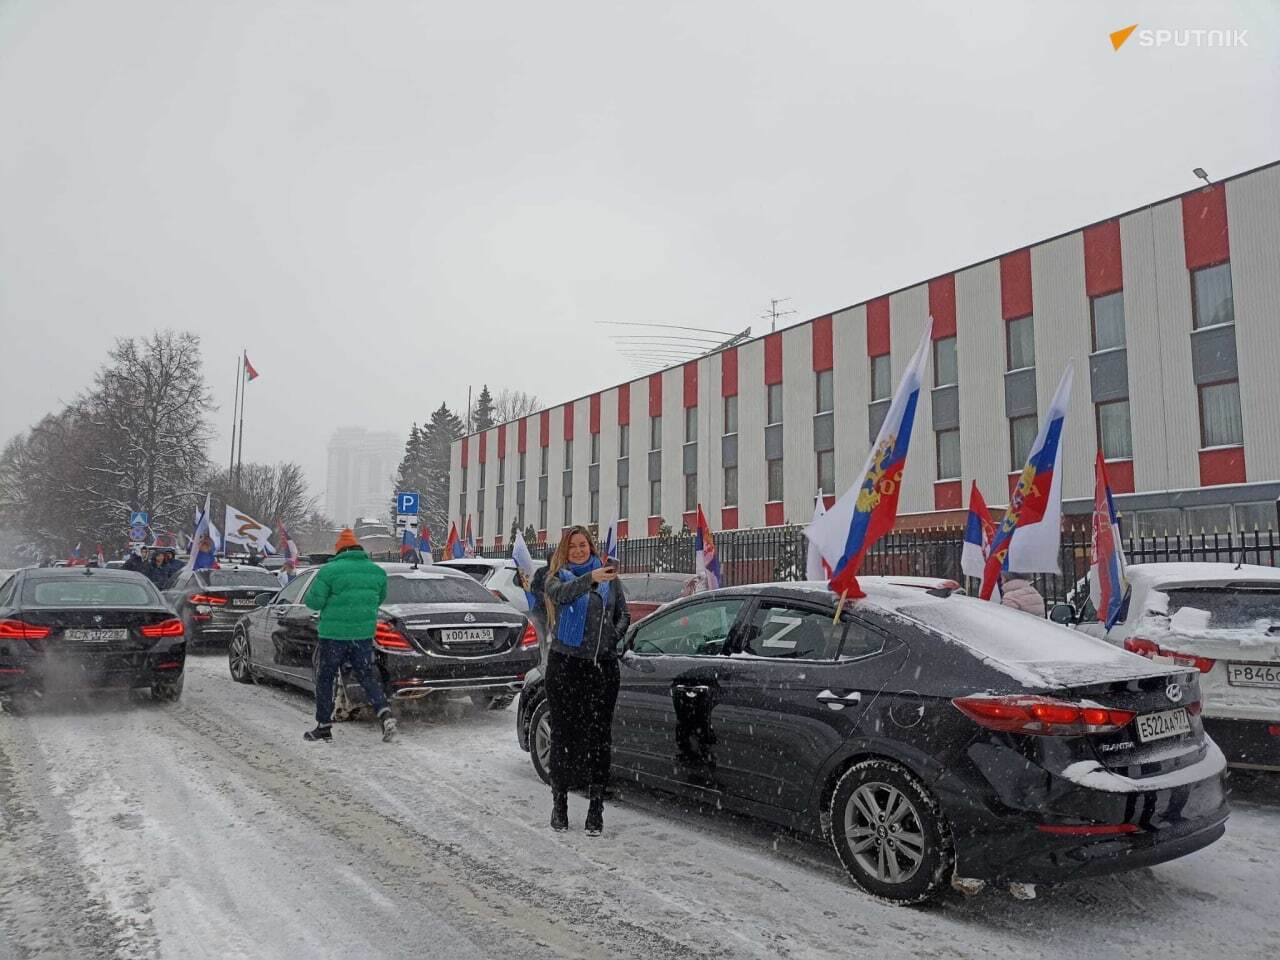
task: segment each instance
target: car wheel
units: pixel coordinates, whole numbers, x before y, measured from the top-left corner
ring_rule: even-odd
[[[176,702],[180,699],[184,684],[184,675],[180,675],[176,678],[157,681],[151,685],[151,697],[153,701],[168,703]]]
[[[887,760],[867,760],[854,765],[838,781],[831,802],[831,839],[840,860],[856,884],[875,896],[900,904],[919,903],[938,895],[955,860],[950,835],[938,804],[921,782],[901,765]]]
[[[0,702],[3,707],[3,712],[15,717],[28,716],[33,712],[37,702],[36,697],[18,694]]]
[[[514,693],[502,694],[491,694],[479,691],[471,693],[470,698],[476,708],[482,710],[505,710],[516,698]]]
[[[535,771],[544,783],[550,784],[549,764],[551,749],[551,729],[549,703],[544,698],[534,709],[530,722],[530,756]]]
[[[240,683],[250,684],[256,681],[249,660],[249,646],[247,638],[242,630],[237,630],[228,646],[228,657],[230,674],[233,680]]]

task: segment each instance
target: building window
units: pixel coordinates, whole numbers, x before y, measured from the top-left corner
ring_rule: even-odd
[[[618,515],[620,519],[626,519],[629,515],[629,486],[624,484],[618,487]]]
[[[545,446],[541,447],[540,462],[540,475],[545,476],[549,474],[549,447]]]
[[[662,415],[650,416],[650,451],[662,449]]]
[[[821,450],[816,452],[817,491],[821,493],[832,495],[835,491],[835,466],[833,450]]]
[[[834,411],[834,403],[833,370],[824,370],[816,372],[815,381],[815,412],[819,414]]]
[[[688,443],[696,442],[698,438],[698,422],[697,417],[698,409],[696,405],[690,407],[686,407],[684,413],[684,424],[685,442]]]
[[[1011,455],[1011,472],[1020,472],[1025,466],[1038,431],[1037,417],[1035,414],[1010,419]]]
[[[539,523],[538,530],[547,530],[548,512],[548,503],[545,497],[539,499]]]
[[[738,468],[735,466],[724,467],[724,506],[729,507],[737,506],[738,501]]]
[[[461,470],[461,490],[465,492],[468,486],[468,469],[465,465]]]
[[[599,463],[600,459],[600,435],[598,432],[590,434],[590,458],[589,463],[594,465]]]
[[[479,477],[478,488],[482,490],[486,487],[486,479],[487,465],[484,461],[479,464]]]
[[[459,495],[459,518],[465,518],[467,511],[467,495],[465,492]]]
[[[959,429],[937,431],[936,435],[937,455],[937,480],[952,480],[961,478],[961,452],[960,433]]]
[[[620,424],[619,429],[618,458],[629,458],[629,424]]]
[[[889,354],[870,358],[871,372],[872,402],[888,399],[891,395],[892,390],[891,373],[891,359]]]
[[[499,458],[498,463],[497,485],[500,487],[505,484],[505,456]]]
[[[485,533],[485,512],[481,504],[477,514],[477,531],[476,535],[478,539],[483,540]]]
[[[1093,334],[1093,350],[1096,352],[1125,347],[1126,339],[1122,291],[1091,298],[1090,303]]]
[[[495,536],[501,536],[504,532],[503,524],[504,518],[504,507],[500,498],[496,505],[496,513]]]
[[[1098,433],[1101,449],[1105,460],[1132,459],[1132,447],[1129,399],[1117,401],[1097,405]]]
[[[935,340],[933,345],[934,355],[934,387],[952,386],[958,383],[957,337],[953,336]]]
[[[698,504],[697,495],[697,475],[694,473],[684,475],[684,490],[685,494],[684,498],[685,502],[684,509],[686,512],[695,510]]]
[[[1229,262],[1192,271],[1193,313],[1194,326],[1198,328],[1234,322],[1233,294]]]
[[[650,480],[649,516],[661,516],[661,480]]]
[[[564,495],[562,526],[569,526],[572,521],[572,495]]]
[[[1201,386],[1199,390],[1201,425],[1201,445],[1205,448],[1224,446],[1237,446],[1243,444],[1243,434],[1238,380]]]
[[[526,479],[527,475],[527,453],[522,451],[518,455],[518,479],[522,481]]]
[[[595,524],[599,523],[599,490],[591,490],[589,497],[589,522]]]
[[[782,424],[783,410],[783,391],[782,384],[772,384],[767,386],[767,425]]]
[[[734,395],[724,397],[724,407],[723,411],[724,425],[723,432],[725,435],[736,434],[738,430],[738,397]]]
[[[573,440],[566,440],[564,443],[564,462],[563,469],[568,470],[572,469],[573,461]]]
[[[1018,370],[1035,366],[1034,335],[1033,316],[1029,315],[1024,317],[1011,320],[1006,324],[1008,357],[1008,370]]]
[[[773,502],[782,501],[784,496],[783,473],[784,460],[779,459],[767,461],[767,502]]]

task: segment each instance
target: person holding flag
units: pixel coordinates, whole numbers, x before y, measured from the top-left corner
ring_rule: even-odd
[[[1089,574],[1090,596],[1099,620],[1108,632],[1126,613],[1128,584],[1124,574],[1126,563],[1122,546],[1119,522],[1102,452],[1098,451],[1095,463],[1095,501],[1092,519],[1091,560]]]
[[[540,648],[544,645],[547,633],[547,620],[545,602],[545,584],[547,565],[537,567],[522,532],[517,530],[513,543],[512,560],[517,567],[520,583],[527,600],[529,617],[534,626],[539,639]]]
[[[809,538],[806,555],[806,580],[815,582],[829,580],[833,571],[823,558],[820,550],[811,538]],[[819,490],[816,496],[814,511],[810,526],[826,513],[825,503],[823,491]]]
[[[712,533],[708,525],[700,504],[698,504],[695,526],[695,574],[697,582],[696,592],[700,592],[718,589],[721,584],[721,570]]]
[[[985,573],[985,567],[991,544],[995,534],[995,525],[987,505],[975,481],[971,485],[968,515],[965,528],[961,560],[961,569],[964,574],[981,582]]]
[[[863,470],[861,483],[849,490],[824,514],[814,519],[804,533],[816,545],[823,558],[834,569],[829,586],[842,599],[864,597],[855,577],[866,554],[874,543],[894,527],[908,450],[930,345],[933,324],[931,318],[924,329],[920,343],[905,369]]]
[[[204,509],[198,513],[192,540],[192,547],[189,558],[184,568],[186,571],[215,568],[217,544],[212,531],[211,506],[211,497],[207,493]]]

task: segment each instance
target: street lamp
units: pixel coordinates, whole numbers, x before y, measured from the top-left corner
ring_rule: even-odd
[[[1193,169],[1193,175],[1205,182],[1206,186],[1211,186],[1211,182],[1206,172],[1203,168],[1198,167]]]

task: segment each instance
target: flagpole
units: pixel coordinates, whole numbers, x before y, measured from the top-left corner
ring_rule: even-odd
[[[242,471],[242,456],[244,425],[245,390],[243,372],[243,361],[242,363],[241,392],[238,447],[235,474],[235,484],[238,495],[239,494]],[[242,350],[242,362],[247,356],[247,351]]]
[[[237,368],[237,373],[235,387],[233,394],[232,426],[231,447],[228,475],[229,481],[234,470],[236,449],[236,419],[243,379],[243,373],[241,364],[242,358],[237,358],[236,364]]]

